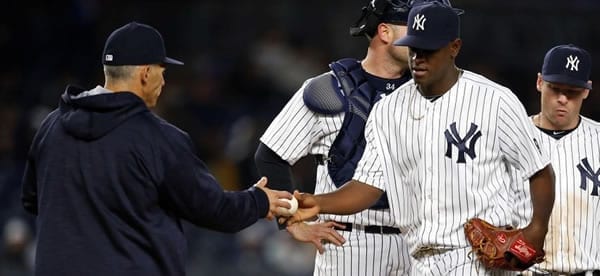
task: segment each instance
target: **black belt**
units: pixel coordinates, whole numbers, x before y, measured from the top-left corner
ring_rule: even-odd
[[[587,270],[586,272],[585,270],[584,272],[576,273],[574,274],[570,274],[573,276],[584,276],[589,275]],[[593,276],[600,276],[600,270],[592,270],[594,271],[589,271],[590,272],[591,272]]]
[[[314,155],[315,159],[316,163],[320,165],[325,165],[325,159],[324,155],[320,154],[316,155]]]
[[[345,225],[344,229],[336,227],[333,227],[337,230],[346,231],[350,231],[350,233],[353,229],[358,230],[362,230],[367,233],[382,234],[399,234],[402,232],[397,228],[386,226],[382,226],[370,225],[364,226],[356,224],[349,223],[335,222],[339,224]]]
[[[600,276],[600,270],[595,270],[591,271],[585,271],[573,274],[569,274],[569,275],[574,276],[584,276],[589,275],[589,273],[594,276]],[[535,273],[535,272],[531,275],[538,276],[542,276],[555,275],[552,273],[548,274],[542,273]],[[521,275],[523,274],[519,274],[517,275]],[[561,274],[562,276],[562,273]]]

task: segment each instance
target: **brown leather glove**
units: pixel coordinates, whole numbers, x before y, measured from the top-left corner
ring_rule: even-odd
[[[472,246],[472,250],[485,267],[491,269],[499,269],[517,271],[525,270],[536,263],[540,263],[544,260],[545,252],[538,252],[525,240],[521,229],[514,229],[503,227],[496,227],[481,219],[477,218],[472,218],[465,223],[464,228],[467,239]]]

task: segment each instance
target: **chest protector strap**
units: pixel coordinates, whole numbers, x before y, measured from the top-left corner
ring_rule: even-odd
[[[381,97],[382,91],[377,91],[368,83],[359,60],[346,58],[330,63],[333,74],[329,79],[328,92],[330,96],[317,97],[309,95],[318,93],[307,91],[312,85],[307,85],[304,94],[304,101],[308,108],[316,112],[324,114],[334,114],[345,111],[344,119],[342,126],[328,153],[328,173],[336,186],[340,187],[348,181],[352,179],[358,163],[364,153],[366,142],[364,135],[364,130],[368,116],[373,106]],[[385,193],[371,209],[385,209],[390,207]],[[335,104],[327,104],[328,107],[335,106],[336,108],[326,108],[322,105],[316,105],[315,102],[325,102],[313,99],[335,99]]]

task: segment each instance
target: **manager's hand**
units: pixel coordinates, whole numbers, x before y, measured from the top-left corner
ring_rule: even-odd
[[[273,220],[277,216],[282,216],[286,215],[286,210],[291,207],[290,203],[281,199],[292,199],[292,194],[286,191],[273,190],[266,187],[268,181],[266,177],[262,177],[255,185],[266,193],[269,200],[269,205],[270,205],[268,214],[265,216],[269,220]]]

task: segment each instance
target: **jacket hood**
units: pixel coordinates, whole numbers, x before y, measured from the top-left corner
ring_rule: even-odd
[[[69,134],[79,139],[88,140],[95,140],[100,138],[119,125],[131,117],[143,112],[150,112],[143,101],[136,95],[130,92],[123,92],[113,93],[99,86],[89,91],[73,86],[68,86],[62,96],[59,105],[61,123]]]

